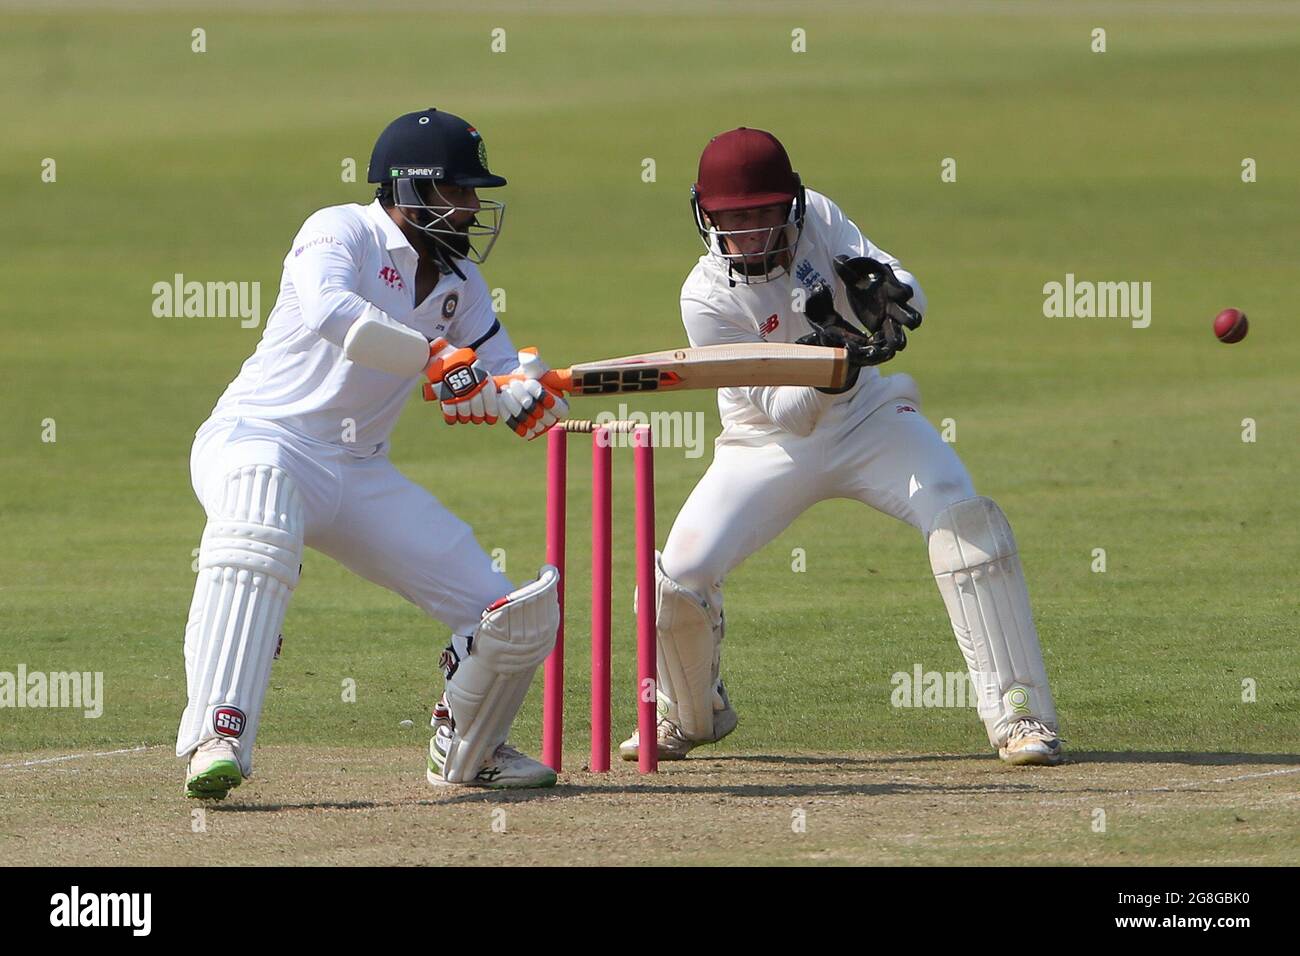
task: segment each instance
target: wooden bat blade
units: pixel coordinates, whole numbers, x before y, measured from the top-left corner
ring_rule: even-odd
[[[845,349],[773,343],[747,343],[743,344],[692,347],[654,352],[579,364],[560,372],[560,379],[570,379],[572,395],[588,395],[730,387],[788,385],[836,388],[844,386],[849,370]]]

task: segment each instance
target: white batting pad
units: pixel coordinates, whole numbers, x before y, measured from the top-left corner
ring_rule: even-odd
[[[443,776],[448,782],[463,783],[473,779],[499,745],[505,741],[537,669],[553,649],[560,620],[557,590],[559,574],[555,566],[543,565],[537,580],[517,589],[485,610],[471,642],[468,656],[461,661],[446,684],[445,696],[454,724],[454,735],[447,752]]]
[[[995,748],[1006,743],[1009,723],[1020,717],[1032,715],[1056,731],[1057,717],[1032,616],[1025,581],[1012,531],[1002,511],[990,498],[980,496],[957,501],[938,513],[929,537],[929,555],[935,578],[951,619],[952,627],[978,693],[978,710]]]
[[[660,555],[656,554],[656,581],[658,593],[657,622],[657,656],[659,705],[665,716],[677,723],[686,737],[695,740],[713,740],[715,699],[720,709],[722,703],[717,691],[723,630],[722,614],[718,606],[665,574]]]
[[[289,600],[298,580],[303,547],[304,511],[299,492],[288,473],[272,466],[250,464],[229,473],[221,490],[219,505],[210,513],[200,546],[198,576],[186,631],[185,648],[188,700],[177,737],[176,754],[183,757],[205,740],[218,736],[234,743],[244,775],[251,774],[253,748],[273,658]]]

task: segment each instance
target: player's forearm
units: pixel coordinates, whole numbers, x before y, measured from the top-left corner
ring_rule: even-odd
[[[836,400],[836,395],[822,392],[815,388],[800,386],[761,386],[742,389],[748,400],[781,429],[802,437],[811,433],[824,410]]]

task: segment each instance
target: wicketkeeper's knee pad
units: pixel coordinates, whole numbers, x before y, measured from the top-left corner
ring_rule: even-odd
[[[456,663],[447,681],[445,694],[455,730],[447,754],[444,775],[449,782],[471,781],[498,746],[505,741],[537,669],[553,649],[559,625],[558,569],[544,564],[537,580],[521,587],[487,608],[470,642],[468,656]]]

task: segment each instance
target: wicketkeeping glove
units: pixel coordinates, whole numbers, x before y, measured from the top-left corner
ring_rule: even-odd
[[[464,423],[493,424],[499,419],[498,403],[499,389],[491,374],[480,363],[473,348],[456,348],[440,338],[430,344],[431,359],[425,373],[429,380],[422,389],[425,400],[439,402],[446,422],[450,424]]]
[[[521,437],[530,440],[547,431],[559,421],[567,417],[569,406],[562,393],[545,386],[541,380],[551,369],[539,357],[535,349],[524,349],[519,352],[519,367],[501,384],[499,399],[500,410],[507,424]]]
[[[833,291],[825,282],[818,282],[809,293],[805,303],[805,315],[814,330],[798,339],[796,344],[805,344],[844,348],[853,371],[845,385],[837,389],[818,389],[832,394],[846,391],[854,386],[857,380],[856,369],[882,364],[906,347],[906,337],[901,325],[891,317],[887,317],[869,334],[845,321],[835,308]]]
[[[835,270],[845,287],[846,296],[857,318],[871,334],[883,331],[886,319],[891,319],[901,327],[911,330],[919,327],[923,318],[916,309],[907,304],[913,295],[913,289],[898,279],[891,266],[867,257],[852,257],[841,255],[835,258]]]

